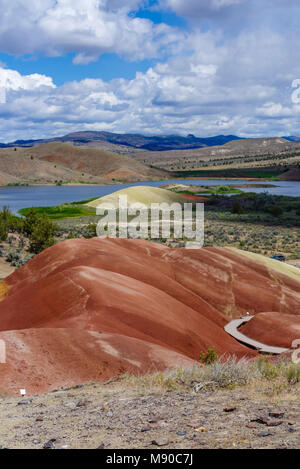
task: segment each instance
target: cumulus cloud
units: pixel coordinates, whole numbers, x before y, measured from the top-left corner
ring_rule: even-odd
[[[56,87],[50,77],[38,76],[23,76],[12,70],[0,69],[0,78],[4,76],[14,77],[14,82],[6,82],[6,104],[0,104],[0,133],[6,137],[1,141],[9,141],[19,138],[34,138],[54,136],[77,130],[106,130],[118,132],[137,132],[153,134],[162,133],[192,133],[203,136],[224,133],[234,133],[244,136],[258,136],[295,133],[300,120],[300,106],[292,102],[292,82],[286,77],[286,94],[282,95],[281,88],[283,77],[278,80],[264,80],[264,74],[257,76],[253,67],[252,75],[245,80],[231,80],[226,72],[228,67],[234,67],[227,50],[224,48],[222,55],[212,54],[211,63],[207,55],[198,52],[186,57],[176,57],[152,67],[145,73],[139,72],[133,80],[116,79],[106,83],[100,79],[86,79],[79,82],[75,81]],[[207,45],[213,38],[203,35],[203,45]],[[211,43],[211,50],[218,49],[217,44]],[[198,45],[202,38],[198,36]],[[240,68],[240,61],[235,66]]]
[[[2,0],[0,4],[0,47],[2,51],[12,54],[32,54],[39,52],[49,56],[62,55],[69,52],[76,53],[74,64],[86,64],[97,59],[102,53],[116,53],[124,56],[132,60],[138,60],[156,57],[163,52],[163,48],[181,37],[175,36],[170,27],[164,24],[155,24],[147,19],[136,17],[129,14],[131,10],[144,2],[136,0],[125,1],[117,0],[44,0],[26,0],[26,3],[22,0]]]
[[[267,102],[261,107],[257,109],[257,115],[259,115],[265,117],[274,118],[276,119],[284,117],[290,117],[292,116],[295,109],[282,106],[280,103]]]
[[[192,15],[199,22],[181,31],[164,24],[156,24],[129,14],[142,3],[137,0],[126,1],[116,0],[44,0],[40,2],[2,0],[0,7],[0,45],[19,53],[40,50],[53,55],[76,51],[75,63],[87,63],[106,50],[140,58],[154,56],[165,48],[167,54],[145,72],[138,72],[132,81],[121,78],[106,82],[99,78],[68,82],[56,87],[52,78],[37,74],[24,76],[13,70],[0,67],[0,86],[6,92],[6,103],[0,104],[0,130],[3,142],[19,138],[35,138],[59,135],[76,130],[107,130],[119,132],[166,133],[193,133],[202,137],[222,133],[234,133],[243,136],[256,136],[296,134],[300,123],[299,97],[300,67],[299,33],[297,20],[300,14],[300,3],[293,0],[276,0],[272,2],[261,0],[223,1],[165,0],[179,14]],[[236,29],[232,32],[232,16],[224,12],[233,10],[243,13]],[[202,28],[199,11],[211,14],[213,21]],[[291,6],[294,13],[287,24],[286,4]],[[14,17],[15,5],[19,5],[18,26]],[[270,11],[270,2],[275,7]],[[217,26],[212,25],[216,18]]]
[[[28,90],[32,90],[44,86],[48,87],[55,88],[52,78],[41,74],[22,75],[18,72],[14,70],[5,69],[0,67],[0,88],[7,90],[21,90],[19,89]]]

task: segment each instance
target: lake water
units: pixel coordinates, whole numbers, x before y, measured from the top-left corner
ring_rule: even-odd
[[[141,185],[157,187],[166,184],[177,183],[199,185],[217,185],[244,184],[248,181],[240,180],[180,180],[161,181],[139,182],[128,184],[117,184],[101,186],[88,185],[68,186],[39,186],[17,187],[0,187],[0,209],[3,205],[7,205],[15,213],[22,208],[36,206],[49,206],[58,205],[64,202],[69,202],[78,201],[93,197],[100,197],[128,187]],[[300,196],[300,182],[286,181],[277,181],[273,183],[263,182],[264,184],[275,185],[279,187],[261,188],[248,188],[242,189],[246,192],[252,192],[261,193],[266,191],[271,194],[275,195]]]

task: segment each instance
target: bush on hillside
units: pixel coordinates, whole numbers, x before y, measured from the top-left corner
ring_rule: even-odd
[[[275,206],[268,207],[267,210],[272,216],[278,217],[282,215],[283,213],[283,211],[281,207],[277,205],[273,205]]]
[[[0,240],[2,241],[6,241],[8,234],[9,226],[9,222],[12,215],[8,207],[7,206],[3,206],[2,210],[0,213]]]
[[[240,203],[236,202],[233,206],[231,211],[233,215],[234,214],[242,214],[244,211],[242,205]]]
[[[56,227],[47,217],[43,215],[44,216],[38,216],[34,225],[32,225],[31,230],[29,237],[30,240],[29,251],[35,254],[37,254],[41,252],[45,249],[51,246],[56,242],[54,237],[56,232]]]
[[[6,241],[8,233],[7,230],[7,228],[3,220],[0,217],[0,241]]]
[[[214,347],[212,347],[208,349],[206,353],[202,352],[200,353],[199,360],[204,363],[207,364],[211,364],[217,361],[218,361],[219,358],[216,352],[215,351]]]

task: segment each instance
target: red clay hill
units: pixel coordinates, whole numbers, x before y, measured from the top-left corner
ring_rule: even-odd
[[[1,388],[12,394],[25,387],[29,393],[36,393],[89,381],[104,380],[129,372],[139,374],[176,366],[192,366],[199,357],[200,352],[214,346],[218,354],[254,357],[256,352],[238,343],[224,331],[224,325],[231,319],[247,312],[256,313],[273,310],[285,318],[299,313],[300,297],[300,271],[275,261],[229,248],[171,249],[159,244],[140,240],[102,239],[67,240],[46,250],[10,276],[0,286],[0,338],[6,342],[8,362],[0,365]],[[281,323],[274,333],[280,333]]]

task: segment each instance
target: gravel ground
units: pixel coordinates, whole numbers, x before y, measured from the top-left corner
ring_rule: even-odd
[[[299,392],[271,398],[258,390],[240,388],[233,390],[200,391],[196,393],[191,390],[180,392],[156,392],[150,393],[127,389],[117,384],[112,383],[107,385],[95,384],[86,385],[72,390],[58,391],[44,395],[21,398],[0,397],[0,445],[4,448],[30,448],[39,449],[45,447],[56,448],[109,449],[160,448],[164,449],[229,448],[284,448],[292,449],[300,447],[300,427]]]

